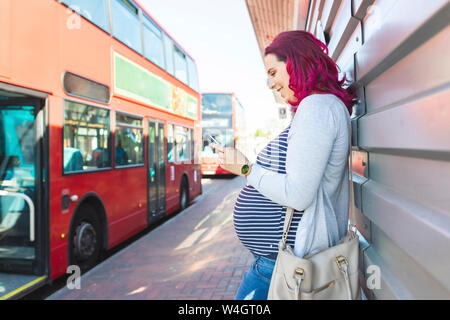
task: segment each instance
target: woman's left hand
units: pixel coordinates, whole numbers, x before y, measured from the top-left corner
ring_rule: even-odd
[[[214,148],[219,157],[219,165],[224,169],[234,174],[239,175],[245,177],[245,176],[241,171],[243,164],[249,164],[249,162],[245,155],[244,155],[238,150],[234,148],[230,147],[224,147],[221,145],[213,143],[210,143],[210,146]]]

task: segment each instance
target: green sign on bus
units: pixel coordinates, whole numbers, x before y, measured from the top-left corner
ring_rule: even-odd
[[[114,88],[115,92],[124,96],[129,97],[175,114],[197,120],[197,99],[187,93],[182,89],[149,72],[149,71],[128,59],[114,52]]]

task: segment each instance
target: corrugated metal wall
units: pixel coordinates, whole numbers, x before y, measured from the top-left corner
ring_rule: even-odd
[[[362,101],[354,108],[352,120],[353,138],[353,175],[356,203],[358,210],[358,228],[363,237],[361,249],[361,271],[364,276],[362,283],[368,299],[450,299],[450,25],[450,5],[448,0],[311,0],[306,29],[327,42],[331,57],[337,61],[342,73],[362,84],[359,95]],[[377,266],[381,277],[377,288]]]

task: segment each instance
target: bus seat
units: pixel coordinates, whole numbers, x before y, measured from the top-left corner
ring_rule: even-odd
[[[0,197],[0,209],[1,213],[0,228],[0,240],[6,236],[22,237],[26,237],[29,231],[29,209],[24,199],[17,197]]]
[[[84,161],[81,153],[78,149],[66,147],[65,149],[64,147],[64,171],[76,171],[83,170]]]

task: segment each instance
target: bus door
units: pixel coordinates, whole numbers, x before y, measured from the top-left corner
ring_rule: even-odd
[[[148,219],[149,223],[157,220],[161,217],[165,215],[166,209],[166,186],[165,179],[166,181],[165,169],[166,171],[165,162],[165,127],[163,122],[157,121],[149,118],[148,127],[148,161],[147,165],[148,169]]]
[[[42,108],[44,100],[31,98],[11,98],[12,94],[0,91],[0,299],[16,296],[27,288],[31,287],[30,283],[35,284],[46,278],[44,274],[48,268],[45,257],[45,223],[43,206],[44,200],[44,169],[43,165],[44,129],[44,109]]]

